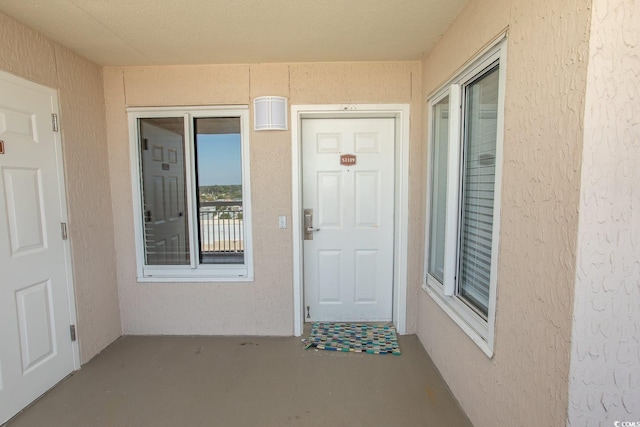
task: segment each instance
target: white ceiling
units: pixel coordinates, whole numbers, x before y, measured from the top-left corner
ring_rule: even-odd
[[[431,49],[468,0],[153,0],[0,0],[0,11],[22,22],[98,64],[106,66],[235,63],[418,60]]]

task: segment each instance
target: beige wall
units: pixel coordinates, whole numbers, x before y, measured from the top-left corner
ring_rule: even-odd
[[[115,270],[115,257],[106,142],[104,100],[102,85],[102,73],[100,68],[12,19],[0,13],[0,67],[14,74],[58,90],[60,107],[60,125],[64,158],[69,218],[69,227],[77,310],[79,342],[82,363],[87,361],[121,335],[121,329]]]
[[[574,329],[572,337],[569,420],[571,426],[614,425],[614,421],[640,421],[640,338],[640,193],[637,188],[640,181],[640,99],[638,74],[640,70],[640,2],[629,0],[594,0],[584,122],[584,151],[582,163],[582,180],[575,296]]]
[[[490,360],[434,302],[424,291],[419,294],[418,331],[420,339],[475,426],[517,425],[522,426],[563,426],[567,418],[569,363],[576,257],[576,246],[583,133],[582,129],[590,21],[591,0],[539,0],[471,0],[424,62],[423,75],[424,99],[503,30],[508,27],[508,45],[502,197],[494,357]]]
[[[420,229],[420,207],[423,203],[418,179],[421,167],[420,122],[420,62],[384,63],[264,64],[107,68],[103,71],[107,114],[110,168],[114,218],[116,226],[117,269],[123,326],[126,334],[193,334],[292,335],[293,329],[292,229],[282,230],[277,227],[277,215],[287,215],[291,225],[291,132],[251,132],[251,178],[255,281],[250,283],[137,283],[134,238],[128,130],[125,108],[132,106],[209,105],[240,104],[248,105],[255,96],[276,95],[289,97],[291,104],[410,103],[412,108],[411,167],[412,174],[410,211],[419,213],[410,217],[410,230]],[[411,249],[408,319],[408,329],[415,332],[417,307],[415,303],[419,287],[421,258]],[[410,248],[419,248],[422,243],[418,234],[411,232]]]

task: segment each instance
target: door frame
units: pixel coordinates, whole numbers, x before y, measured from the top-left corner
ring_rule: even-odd
[[[410,112],[409,104],[330,104],[326,105],[291,105],[292,163],[292,208],[293,252],[294,336],[302,336],[304,322],[304,288],[303,283],[304,269],[302,221],[302,179],[301,120],[313,118],[324,119],[393,118],[395,122],[394,203],[394,253],[393,268],[392,317],[393,323],[400,334],[406,334],[407,285],[408,217],[409,146]]]
[[[60,201],[61,209],[61,221],[67,224],[69,223],[69,208],[67,199],[66,172],[65,160],[63,154],[62,123],[58,130],[53,132],[53,141],[55,146],[56,156],[57,178],[60,191],[58,196]],[[0,79],[23,86],[30,89],[34,89],[48,93],[52,97],[51,108],[52,114],[56,114],[61,124],[63,118],[59,106],[59,95],[57,89],[34,82],[23,77],[4,70],[0,70]],[[72,264],[72,256],[70,244],[70,239],[64,239],[63,244],[65,259],[65,267],[68,279],[66,284],[67,300],[69,312],[70,325],[78,325],[76,306],[76,297]],[[79,338],[71,342],[71,346],[74,371],[81,368],[80,359]]]

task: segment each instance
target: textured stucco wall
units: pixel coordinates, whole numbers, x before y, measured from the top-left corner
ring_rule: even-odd
[[[411,103],[412,113],[411,152],[421,153],[420,136],[420,62],[400,62],[394,63],[270,64],[105,68],[104,83],[107,111],[107,126],[114,218],[116,225],[116,239],[119,292],[124,332],[128,334],[226,334],[249,335],[289,335],[293,333],[293,304],[291,202],[291,132],[250,132],[252,202],[255,282],[246,283],[137,283],[135,257],[128,130],[125,108],[131,106],[151,106],[249,104],[254,97],[264,95],[280,95],[290,98],[290,104]],[[415,331],[417,314],[416,295],[419,289],[420,273],[413,267],[409,290],[408,331]],[[420,212],[422,200],[418,181],[412,184],[411,212]],[[277,215],[287,215],[289,227],[283,230],[277,228]],[[422,241],[418,233],[411,233],[410,247],[419,247]],[[420,230],[419,215],[411,216],[410,228]],[[409,266],[420,266],[422,261],[414,251]],[[412,161],[410,170],[420,171],[420,155]]]
[[[494,357],[490,360],[435,303],[424,291],[419,296],[418,331],[420,339],[474,425],[558,426],[565,423],[568,404],[568,385],[579,200],[582,131],[590,22],[590,0],[557,1],[553,0],[471,0],[424,62],[423,85],[425,98],[504,29],[508,27],[508,46],[501,218]]]
[[[640,3],[632,0],[594,0],[584,122],[584,140],[574,319],[571,356],[571,373],[569,395],[569,424],[573,426],[613,426],[615,421],[640,421],[640,189],[640,18]]]
[[[100,68],[5,15],[0,13],[0,67],[24,78],[40,83],[58,90],[60,107],[60,124],[65,167],[70,239],[78,320],[78,328],[81,362],[87,361],[121,335],[121,329],[115,269],[115,249],[112,235],[114,231],[110,195],[102,73]]]

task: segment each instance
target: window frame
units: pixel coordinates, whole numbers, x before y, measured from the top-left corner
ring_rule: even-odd
[[[429,170],[427,181],[425,240],[425,264],[423,288],[449,316],[480,348],[489,358],[493,357],[494,345],[495,318],[497,297],[497,277],[502,179],[504,132],[504,113],[505,101],[507,48],[506,35],[501,35],[481,53],[472,59],[451,78],[428,98],[428,150],[427,163]],[[461,256],[459,244],[462,222],[461,218],[462,200],[463,153],[465,142],[465,88],[497,64],[499,65],[498,73],[498,95],[496,141],[495,179],[493,210],[493,220],[488,314],[486,318],[480,314],[459,296],[457,278]],[[446,211],[444,273],[443,284],[429,274],[430,235],[432,208],[432,186],[433,176],[432,165],[434,145],[434,132],[433,113],[435,105],[447,96],[449,97],[449,133],[448,137]]]
[[[130,158],[131,162],[130,169],[131,174],[137,273],[137,282],[247,282],[254,281],[250,175],[249,111],[248,106],[204,106],[202,107],[137,107],[127,108],[129,127]],[[244,264],[200,264],[197,255],[199,251],[198,220],[196,177],[195,138],[193,120],[197,118],[215,118],[218,117],[238,117],[240,121],[241,133],[242,193],[243,212]],[[185,191],[187,195],[188,227],[190,254],[190,263],[185,265],[146,265],[144,248],[144,221],[142,213],[142,173],[138,119],[165,117],[184,117]]]

